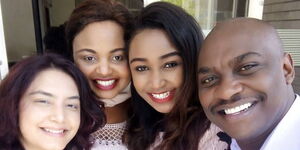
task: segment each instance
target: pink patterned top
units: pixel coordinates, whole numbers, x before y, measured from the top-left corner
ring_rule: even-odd
[[[218,136],[217,135],[218,132],[221,132],[221,129],[216,126],[217,125],[211,124],[210,128],[208,129],[202,138],[199,143],[198,150],[224,150],[228,148],[228,144],[226,142],[222,141],[220,141]]]
[[[222,141],[220,141],[218,135],[217,137],[217,133],[222,132],[220,128],[213,124],[211,124],[210,128],[207,130],[202,138],[199,143],[198,150],[224,150],[228,148],[228,144],[226,142]],[[149,149],[150,150],[152,150],[162,142],[162,138],[164,133],[162,132],[160,132],[160,133],[156,139],[156,140]]]

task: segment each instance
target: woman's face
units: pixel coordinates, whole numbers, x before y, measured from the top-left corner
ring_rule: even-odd
[[[58,150],[62,150],[71,140],[76,134],[80,125],[80,103],[78,89],[73,79],[65,73],[56,69],[47,69],[47,70],[40,72],[33,81],[21,99],[20,103],[19,122],[21,134],[20,140],[25,149]]]
[[[133,80],[133,83],[136,89],[140,96],[148,102],[153,108],[159,112],[163,113],[167,113],[171,110],[175,103],[174,97],[179,90],[182,84],[183,78],[183,70],[182,59],[179,53],[174,46],[170,41],[168,37],[164,31],[156,29],[144,29],[136,35],[132,40],[130,44],[129,57],[130,68]]]
[[[107,99],[115,97],[118,94],[129,84],[130,80],[130,74],[124,49],[125,45],[123,38],[124,32],[121,26],[116,23],[112,21],[102,21],[89,24],[76,36],[73,42],[73,48],[74,60],[76,64],[85,75],[88,79],[90,85],[93,91],[101,98],[105,98]]]

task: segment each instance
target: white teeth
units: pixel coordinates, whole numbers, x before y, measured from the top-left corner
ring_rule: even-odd
[[[115,80],[101,81],[103,80],[97,80],[97,83],[103,86],[108,86],[112,85],[115,81]]]
[[[247,103],[233,108],[225,109],[224,111],[226,115],[231,114],[237,113],[244,110],[248,108],[253,104],[251,103]]]
[[[163,99],[169,96],[170,94],[169,90],[168,92],[163,93],[159,94],[152,94],[153,97],[159,99]]]
[[[62,130],[56,130],[44,128],[45,131],[55,134],[60,134],[64,132],[63,128]]]

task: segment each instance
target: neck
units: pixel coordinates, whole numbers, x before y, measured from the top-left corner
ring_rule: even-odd
[[[113,107],[105,107],[105,112],[107,120],[107,123],[110,124],[123,122],[127,120],[128,119],[128,115],[129,101],[131,100],[126,100],[126,101],[117,105]]]
[[[258,137],[254,138],[252,140],[246,139],[248,140],[238,141],[237,142],[239,146],[242,150],[259,150],[263,145],[265,141],[271,133],[276,127],[278,124],[284,117],[292,105],[295,99],[295,95],[293,91],[291,89],[291,91],[286,97],[287,101],[289,102],[285,103],[287,104],[281,107],[286,107],[283,110],[283,111],[279,116],[277,121],[264,133]]]
[[[242,150],[259,150],[264,143],[264,142],[268,136],[266,136],[258,138],[253,141],[249,141],[245,142],[241,141],[237,141],[237,142],[239,146]]]

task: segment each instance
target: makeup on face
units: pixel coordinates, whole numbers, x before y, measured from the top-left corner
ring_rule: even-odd
[[[137,34],[132,40],[130,44],[129,57],[129,62],[134,86],[141,97],[143,97],[146,102],[159,112],[167,113],[171,110],[175,103],[174,99],[182,84],[183,72],[182,59],[179,53],[171,42],[166,34],[163,30],[155,29],[144,29]]]
[[[73,42],[74,61],[79,68],[85,75],[88,79],[90,85],[92,89],[100,98],[104,99],[108,99],[112,98],[116,96],[123,90],[127,87],[130,81],[130,74],[124,49],[125,45],[123,37],[124,32],[121,26],[116,23],[112,21],[101,21],[87,25],[75,38]]]

